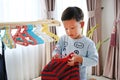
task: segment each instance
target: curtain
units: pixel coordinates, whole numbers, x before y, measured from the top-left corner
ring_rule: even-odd
[[[14,22],[19,21],[32,21],[40,19],[46,19],[46,15],[45,12],[46,14],[46,9],[45,5],[44,0],[13,0],[13,2],[12,2],[9,0],[0,0],[0,13],[1,11],[0,15],[1,19],[0,17],[0,22],[11,22],[16,21]]]
[[[42,59],[46,56],[42,53],[46,53],[43,51],[45,51],[44,49],[44,45],[40,45],[32,46],[25,47],[23,46],[17,45],[17,48],[16,49],[12,49],[12,50],[7,48],[5,54],[6,58],[5,56],[6,60],[6,65],[8,80],[30,80],[36,77],[38,77],[41,69],[44,64]]]
[[[95,29],[92,39],[96,44],[100,39],[101,41],[101,0],[86,0],[87,4],[88,14],[89,19],[88,22],[87,31],[91,29],[91,27],[98,25],[96,26],[98,26],[96,30]],[[95,75],[101,75],[102,73],[102,63],[101,65],[102,53],[100,48],[98,52],[99,56],[99,62],[97,66],[93,67],[92,68],[92,74]]]
[[[47,9],[47,18],[50,19],[55,19],[54,13],[55,15],[54,9],[55,11],[55,0],[45,0],[46,5]],[[49,42],[51,43],[47,43],[46,46],[48,47],[49,45],[50,49],[49,47],[50,51],[49,49],[50,52],[48,52],[48,57],[49,61],[48,59],[49,62],[52,56],[52,52],[56,43],[57,42]],[[53,26],[49,28],[50,32],[51,32],[57,35],[56,31],[56,27],[54,26]]]
[[[120,75],[119,77],[120,73],[120,54],[119,56],[120,50],[120,8],[119,10],[120,6],[120,0],[114,0],[114,9],[115,17],[114,26],[113,30],[111,34],[111,39],[108,52],[105,64],[106,64],[104,68],[104,70],[103,75],[110,78],[115,78],[115,80],[120,80]],[[114,46],[113,44],[114,42]]]
[[[46,56],[47,51],[49,52],[49,48],[48,50],[45,50],[50,47],[48,47],[46,48],[45,44],[39,44],[41,45],[36,45],[34,46],[30,45],[26,47],[25,46],[17,45],[18,46],[14,49],[10,49],[6,47],[5,50],[5,55],[6,67],[8,80],[32,80],[34,78],[39,76],[40,74],[40,72],[46,63],[47,61]],[[9,22],[26,21],[34,21],[40,19],[46,19],[46,10],[45,1],[43,0],[13,0],[12,2],[9,0],[0,0],[0,22]],[[2,34],[1,32],[1,38],[4,33]],[[4,30],[0,30],[2,31],[4,32]]]

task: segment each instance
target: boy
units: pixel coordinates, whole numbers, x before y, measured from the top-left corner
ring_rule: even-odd
[[[97,64],[98,60],[98,55],[96,47],[94,42],[90,39],[82,35],[82,29],[84,25],[84,20],[83,22],[84,15],[81,9],[77,7],[70,7],[66,8],[63,12],[61,19],[62,21],[67,35],[62,36],[56,45],[55,50],[54,48],[52,55],[53,53],[53,58],[58,58],[62,55],[63,56],[67,56],[69,53],[74,52],[73,57],[74,58],[70,59],[69,58],[68,65],[73,66],[75,62],[79,62],[79,68],[80,76],[80,80],[87,80],[86,67],[87,66],[95,66]]]

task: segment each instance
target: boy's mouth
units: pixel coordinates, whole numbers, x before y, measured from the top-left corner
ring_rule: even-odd
[[[73,37],[73,35],[68,35],[71,37]]]

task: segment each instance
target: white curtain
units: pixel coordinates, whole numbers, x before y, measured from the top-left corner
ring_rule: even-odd
[[[5,22],[20,21],[28,21],[42,19],[46,18],[46,13],[45,15],[46,11],[45,2],[44,0],[11,0],[13,1],[9,0],[0,0],[0,22]]]
[[[40,73],[43,68],[50,60],[50,46],[49,48],[50,44],[48,43],[43,43],[45,44],[36,45],[34,46],[30,45],[26,47],[25,46],[17,45],[17,48],[13,49],[6,48],[5,52],[5,56],[6,64],[7,74],[8,80],[31,80],[40,76]]]
[[[44,51],[44,45],[30,46],[26,47],[18,45],[17,44],[17,48],[16,49],[12,49],[12,50],[7,48],[5,52],[5,56],[6,64],[7,74],[8,80],[32,80],[34,78],[39,76],[41,68],[40,66],[44,65],[43,63],[42,65],[42,60],[43,62],[42,57],[46,56],[42,53],[46,53]]]
[[[6,47],[5,53],[6,67],[8,80],[31,80],[36,77],[38,77],[42,68],[46,63],[47,62],[46,60],[48,59],[45,59],[46,55],[49,55],[49,52],[47,52],[46,49],[49,51],[48,47],[44,46],[48,43],[44,43],[46,44],[42,44],[33,46],[32,45],[25,47],[26,46],[16,45],[18,46],[14,49],[10,49]],[[42,20],[42,19],[46,19],[46,12],[45,1],[43,0],[12,0],[0,0],[0,22],[9,22],[26,21],[35,21],[39,19]]]

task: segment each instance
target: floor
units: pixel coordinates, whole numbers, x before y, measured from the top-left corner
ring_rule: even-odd
[[[113,80],[115,79],[111,79],[101,76],[93,76],[89,75],[88,78],[88,80]]]
[[[114,79],[110,79],[103,76],[94,76],[90,74],[92,73],[91,69],[92,71],[91,67],[88,67],[87,69],[87,73],[88,79],[86,80],[116,80]]]
[[[88,79],[86,80],[115,80],[113,79],[109,79],[105,77],[101,76],[94,76],[88,75]],[[41,78],[39,77],[34,79],[32,80],[41,80]]]

